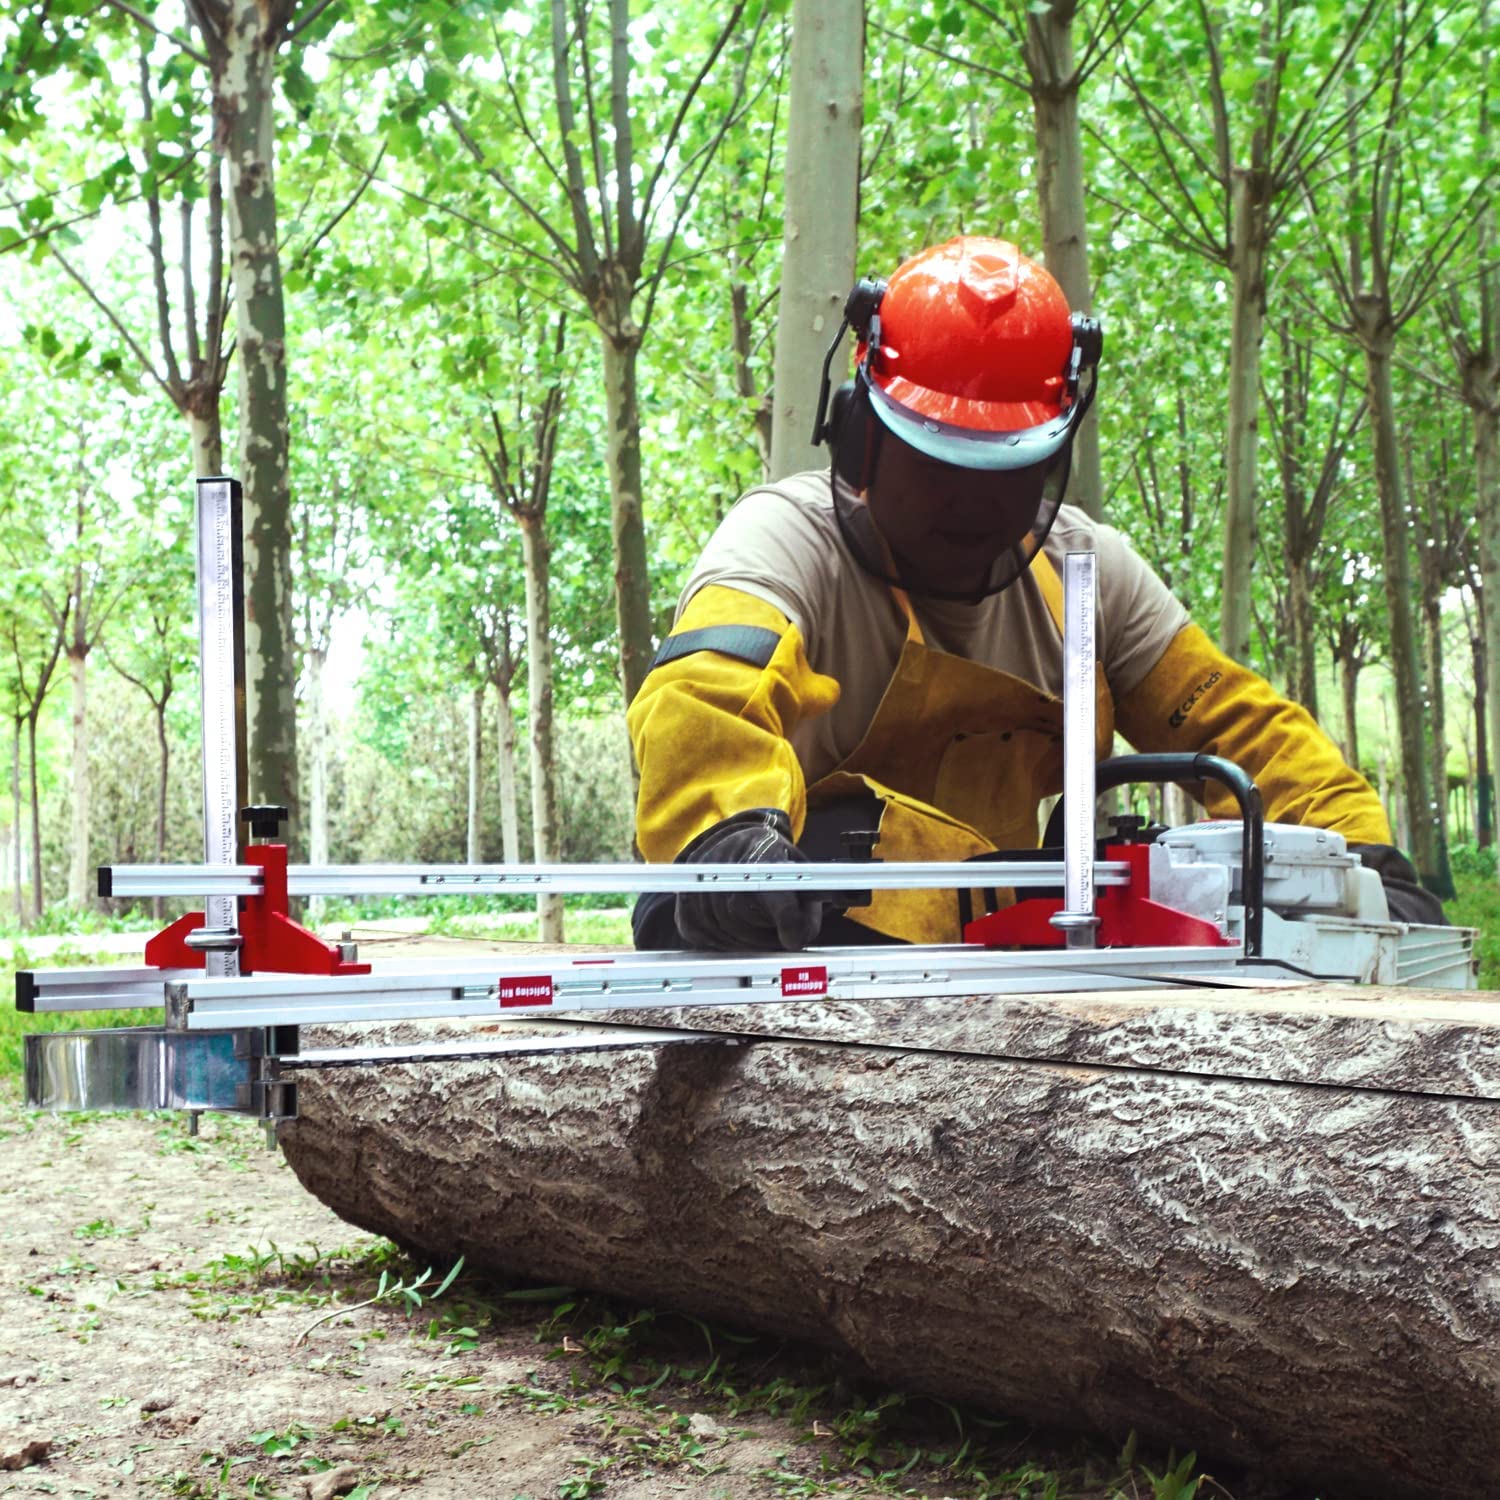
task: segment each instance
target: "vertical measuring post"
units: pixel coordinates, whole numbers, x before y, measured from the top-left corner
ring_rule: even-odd
[[[1064,908],[1051,918],[1052,923],[1064,931],[1069,948],[1093,948],[1098,920],[1095,911],[1094,867],[1096,802],[1096,555],[1092,552],[1068,552],[1064,559]]]
[[[228,477],[205,477],[196,481],[196,552],[200,645],[205,863],[231,865],[239,863],[239,810],[247,802],[246,683],[241,485]],[[208,897],[205,906],[205,926],[199,943],[188,943],[203,950],[209,977],[229,977],[239,974],[237,897]]]

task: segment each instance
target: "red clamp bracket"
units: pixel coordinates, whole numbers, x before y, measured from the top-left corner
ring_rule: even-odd
[[[1215,924],[1150,899],[1149,844],[1108,845],[1104,858],[1130,866],[1129,884],[1097,887],[1096,911],[1099,921],[1095,939],[1099,948],[1174,946],[1195,947],[1232,946]],[[964,929],[964,941],[992,948],[1045,948],[1065,946],[1065,933],[1051,923],[1050,917],[1065,906],[1058,898],[1031,898],[969,922]]]
[[[268,972],[330,976],[368,974],[371,964],[345,961],[340,947],[326,941],[288,916],[288,848],[282,843],[259,843],[245,848],[245,862],[262,867],[262,893],[239,900],[239,926],[243,941],[239,954],[241,973]],[[160,968],[204,968],[206,955],[187,946],[186,936],[205,925],[204,912],[187,913],[151,938],[145,946],[145,964]]]

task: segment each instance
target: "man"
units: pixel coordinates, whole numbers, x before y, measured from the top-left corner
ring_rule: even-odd
[[[1002,240],[963,236],[907,260],[886,283],[862,281],[851,294],[829,363],[850,325],[859,337],[855,378],[829,402],[826,364],[817,436],[832,446],[832,467],[751,489],[723,521],[686,584],[674,625],[627,717],[641,773],[636,840],[648,861],[755,862],[842,858],[841,832],[875,828],[882,860],[953,859],[1038,844],[1038,802],[1061,789],[1061,555],[1073,549],[1098,553],[1097,754],[1107,756],[1116,728],[1139,750],[1211,752],[1240,764],[1259,782],[1269,819],[1339,831],[1386,879],[1393,912],[1407,920],[1444,920],[1397,849],[1376,795],[1303,710],[1218,650],[1117,531],[1062,503],[1074,435],[1093,398],[1102,341],[1097,323],[1071,313],[1049,273]],[[817,941],[959,941],[959,906],[951,891],[882,891],[846,916],[819,894],[700,893],[642,897],[634,914],[637,947],[796,949]],[[1209,790],[1209,812],[1233,816],[1232,801]]]

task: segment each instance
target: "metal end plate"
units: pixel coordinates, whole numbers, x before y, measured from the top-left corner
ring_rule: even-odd
[[[58,1112],[176,1109],[238,1111],[238,1091],[250,1083],[252,1064],[247,1055],[236,1056],[239,1033],[231,1031],[174,1032],[152,1026],[27,1035],[24,1040],[25,1094],[28,1107]]]

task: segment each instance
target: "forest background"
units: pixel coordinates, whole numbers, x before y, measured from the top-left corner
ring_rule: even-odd
[[[289,805],[296,851],[316,862],[629,858],[632,778],[622,713],[670,619],[685,570],[737,495],[764,476],[819,463],[808,440],[821,363],[849,284],[956,232],[1000,233],[1040,256],[1106,329],[1099,402],[1080,443],[1071,498],[1123,529],[1210,634],[1307,706],[1379,789],[1426,880],[1470,920],[1497,919],[1491,750],[1500,740],[1500,285],[1490,84],[1498,27],[1486,0],[1239,0],[1235,2],[732,0],[631,7],[628,1],[0,0],[0,719],[8,799],[0,812],[0,900],[18,929],[95,922],[94,865],[201,857],[191,477],[229,471],[246,485],[252,799]],[[540,913],[546,937],[565,926],[555,901]]]

